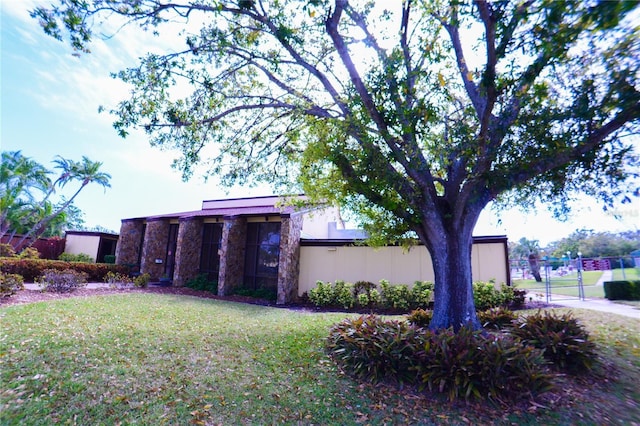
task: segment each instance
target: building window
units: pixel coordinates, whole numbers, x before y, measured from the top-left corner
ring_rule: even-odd
[[[207,279],[210,281],[218,281],[220,262],[219,250],[221,245],[222,235],[222,223],[204,223],[203,228],[202,249],[200,267],[200,273],[207,274]]]
[[[278,271],[280,242],[280,232],[281,224],[278,222],[265,222],[263,223],[248,223],[247,228],[247,239],[245,259],[245,264],[244,287],[251,290],[269,290],[277,292]]]

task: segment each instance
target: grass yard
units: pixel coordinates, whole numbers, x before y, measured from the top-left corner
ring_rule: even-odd
[[[612,271],[613,275],[613,280],[640,280],[640,268],[625,268],[623,269],[615,269]]]
[[[185,296],[136,293],[131,294],[74,298],[0,308],[0,425],[39,425],[62,424],[95,425],[132,424],[150,425],[227,424],[324,424],[597,424],[589,419],[622,424],[640,423],[640,321],[614,315],[575,310],[592,333],[603,359],[614,364],[600,369],[601,379],[584,385],[581,392],[537,405],[504,408],[475,402],[451,404],[387,386],[361,384],[340,373],[322,352],[329,327],[349,314],[333,313],[313,313],[218,301]]]

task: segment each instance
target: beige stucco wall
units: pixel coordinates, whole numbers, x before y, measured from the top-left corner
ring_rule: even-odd
[[[412,284],[416,281],[433,281],[434,277],[431,259],[426,248],[419,245],[407,251],[400,247],[385,247],[376,249],[363,246],[302,246],[301,251],[298,295],[301,296],[315,286],[317,281],[334,282],[338,280],[353,282],[364,280],[377,283],[383,278],[394,284]],[[487,281],[494,279],[498,285],[508,281],[504,248],[502,243],[474,244],[472,251],[472,268],[474,281]]]
[[[65,252],[72,254],[86,254],[95,259],[97,255],[100,241],[100,236],[86,235],[79,235],[67,234],[66,237]]]

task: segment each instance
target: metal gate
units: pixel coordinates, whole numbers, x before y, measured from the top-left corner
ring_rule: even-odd
[[[603,298],[604,294],[603,282],[615,280],[637,279],[640,275],[640,259],[632,257],[583,258],[580,252],[573,258],[569,252],[561,258],[550,258],[544,257],[538,261],[539,275],[540,280],[536,282],[532,281],[535,275],[533,264],[529,264],[526,260],[512,262],[512,282],[518,288],[526,289],[529,294],[533,293],[540,299],[549,302],[564,300],[583,300],[590,297]]]

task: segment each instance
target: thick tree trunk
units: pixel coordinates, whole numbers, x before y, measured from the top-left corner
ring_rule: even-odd
[[[433,264],[435,276],[434,303],[434,310],[430,328],[435,330],[453,327],[456,332],[461,328],[467,326],[473,329],[482,329],[481,325],[477,317],[473,297],[471,258],[472,239],[471,232],[461,232],[451,231],[443,236],[441,246],[431,247],[430,252]]]

